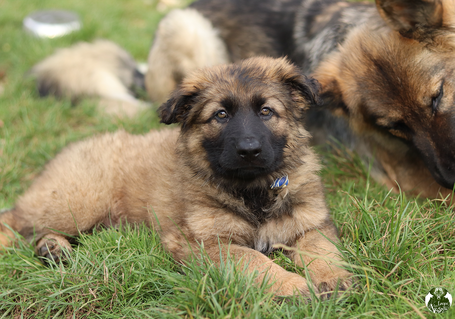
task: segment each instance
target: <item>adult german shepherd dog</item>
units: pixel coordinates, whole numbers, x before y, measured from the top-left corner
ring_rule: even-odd
[[[336,246],[337,233],[325,204],[322,184],[318,175],[319,163],[308,144],[310,136],[303,126],[304,113],[310,106],[318,103],[318,82],[303,76],[301,70],[284,59],[261,58],[257,57],[232,65],[223,65],[198,71],[189,76],[159,109],[161,120],[164,124],[180,123],[181,129],[157,131],[141,136],[131,135],[123,131],[103,135],[70,145],[53,159],[11,210],[0,215],[0,244],[10,245],[14,230],[30,241],[36,241],[36,253],[41,256],[58,261],[63,249],[72,250],[65,233],[73,237],[98,225],[115,226],[122,222],[149,224],[160,233],[163,245],[179,262],[188,259],[203,246],[208,256],[217,264],[230,253],[248,272],[258,271],[257,281],[261,282],[267,272],[273,281],[271,291],[278,295],[291,295],[296,291],[308,296],[312,284],[316,292],[333,291],[338,284],[342,291],[351,284],[350,273],[336,265],[340,259]],[[266,256],[278,244],[292,247],[288,254],[298,266],[308,266],[311,283],[299,275],[286,271]]]
[[[455,0],[376,0],[376,4],[327,0],[199,0],[186,9],[172,11],[160,23],[149,56],[149,70],[146,76],[146,86],[152,100],[162,100],[188,72],[199,67],[261,55],[276,57],[286,55],[303,68],[304,72],[311,74],[321,83],[325,107],[312,110],[307,119],[308,128],[318,144],[331,135],[372,163],[372,175],[390,188],[399,189],[427,197],[451,196],[455,177]]]

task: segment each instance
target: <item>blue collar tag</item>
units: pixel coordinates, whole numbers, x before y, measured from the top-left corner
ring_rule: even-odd
[[[280,190],[284,188],[288,185],[289,182],[288,175],[286,175],[282,177],[275,180],[273,184],[269,187],[273,190]]]

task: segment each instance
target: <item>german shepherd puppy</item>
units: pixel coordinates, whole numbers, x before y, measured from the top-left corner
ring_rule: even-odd
[[[157,131],[141,136],[131,135],[123,131],[99,136],[68,146],[50,163],[11,210],[0,215],[0,243],[10,245],[14,229],[29,241],[36,241],[36,254],[58,261],[63,249],[72,250],[64,233],[74,237],[99,225],[116,226],[121,222],[138,223],[145,222],[159,231],[163,245],[179,261],[187,259],[203,245],[209,257],[217,263],[229,253],[251,272],[258,271],[258,281],[262,281],[267,272],[274,281],[270,289],[277,295],[291,295],[296,291],[308,296],[310,283],[304,278],[283,269],[266,256],[279,244],[290,246],[289,256],[300,266],[307,265],[316,292],[332,291],[340,283],[340,289],[346,289],[351,284],[350,273],[336,265],[340,259],[336,246],[337,232],[325,204],[322,183],[317,173],[320,167],[317,158],[308,145],[310,136],[303,126],[304,113],[310,106],[318,103],[318,82],[304,76],[298,68],[284,59],[252,58],[239,63],[200,70],[190,75],[159,109],[161,120],[164,124],[179,123],[182,129]]]
[[[312,110],[307,119],[308,128],[314,137],[315,143],[319,143],[332,136],[360,154],[366,161],[373,161],[372,176],[388,186],[428,197],[451,196],[455,180],[455,79],[455,2],[451,0],[376,0],[376,4],[327,0],[198,0],[187,9],[173,11],[161,21],[149,57],[149,70],[146,76],[146,87],[152,99],[163,100],[185,74],[196,68],[228,61],[235,61],[255,55],[288,56],[321,83],[325,108]]]
[[[91,43],[79,42],[68,48],[60,49],[53,54],[37,64],[28,72],[29,76],[36,78],[38,92],[40,96],[54,95],[59,98],[69,98],[74,105],[82,98],[88,98],[93,97],[100,98],[99,105],[107,114],[134,116],[140,111],[150,107],[145,103],[136,99],[133,91],[144,90],[144,75],[139,71],[136,63],[129,53],[113,42],[103,39],[98,39]]]

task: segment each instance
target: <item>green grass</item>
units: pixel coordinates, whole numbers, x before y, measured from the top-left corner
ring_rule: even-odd
[[[144,228],[100,229],[90,236],[81,237],[66,265],[43,266],[34,255],[32,247],[22,244],[0,255],[0,318],[307,318],[455,318],[455,307],[443,315],[434,315],[425,309],[424,297],[431,288],[442,286],[455,296],[455,212],[437,201],[421,200],[392,193],[369,179],[368,172],[356,157],[348,158],[333,154],[324,154],[325,168],[322,173],[327,193],[327,200],[341,235],[341,251],[357,277],[356,287],[350,294],[323,302],[314,297],[309,300],[301,297],[279,300],[266,293],[266,282],[259,286],[253,284],[253,276],[247,276],[230,261],[221,267],[216,267],[204,258],[184,266],[176,264],[162,248],[154,231]],[[89,41],[98,38],[108,38],[126,48],[138,61],[145,61],[155,27],[162,14],[155,11],[156,2],[149,0],[109,1],[66,0],[61,2],[46,0],[34,1],[20,0],[12,1],[0,0],[0,80],[4,87],[4,93],[0,94],[0,208],[11,206],[47,162],[68,143],[98,133],[123,128],[129,132],[142,133],[159,127],[157,116],[151,109],[134,119],[117,119],[97,112],[93,101],[85,101],[73,108],[68,100],[38,99],[33,81],[23,76],[32,65],[58,48],[83,40]],[[85,29],[70,36],[52,40],[35,39],[24,33],[21,24],[23,17],[34,10],[57,7],[78,11],[83,20]],[[304,270],[295,268],[285,256],[278,252],[273,257],[287,269],[304,274]]]

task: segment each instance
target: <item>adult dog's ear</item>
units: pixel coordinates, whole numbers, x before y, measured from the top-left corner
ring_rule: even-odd
[[[441,27],[443,23],[443,6],[441,0],[376,0],[376,5],[380,14],[390,27],[399,32],[403,37],[418,39],[421,35],[423,30],[436,29]]]
[[[313,76],[318,79],[321,88],[319,96],[323,101],[325,108],[330,110],[334,114],[338,116],[349,116],[349,110],[344,100],[342,84],[348,80],[341,78],[345,74],[340,70],[341,66],[341,56],[339,52],[338,54],[333,55],[325,61],[321,63],[319,67],[315,71]]]
[[[184,125],[194,102],[194,99],[198,96],[198,91],[194,86],[192,90],[185,89],[185,86],[181,86],[173,92],[168,100],[161,105],[158,110],[160,118],[160,122],[166,124],[180,123]]]

